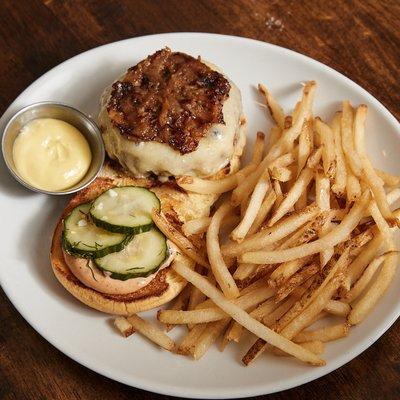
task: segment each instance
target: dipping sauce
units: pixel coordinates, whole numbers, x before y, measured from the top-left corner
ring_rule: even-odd
[[[31,185],[39,189],[51,191],[57,191],[66,189],[77,183],[84,177],[90,166],[92,157],[88,142],[78,129],[64,121],[51,118],[39,118],[29,122],[22,128],[13,145],[13,158],[16,169],[22,178]]]

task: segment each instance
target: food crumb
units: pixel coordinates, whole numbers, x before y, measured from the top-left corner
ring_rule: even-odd
[[[275,29],[281,31],[283,30],[284,26],[284,25],[281,20],[276,18],[273,16],[268,15],[268,19],[266,20],[265,24],[269,30],[271,30]]]

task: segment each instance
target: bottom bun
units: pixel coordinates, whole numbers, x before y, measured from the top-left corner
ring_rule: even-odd
[[[76,298],[88,306],[100,311],[111,314],[124,315],[129,315],[148,310],[162,305],[173,299],[186,286],[187,282],[177,274],[170,266],[158,272],[152,281],[147,285],[135,292],[123,295],[112,295],[101,293],[82,284],[73,274],[65,262],[61,242],[61,237],[63,226],[61,218],[54,232],[50,256],[52,267],[55,275],[64,288]],[[177,262],[175,261],[188,263],[193,269],[194,264],[191,260],[179,253],[172,263]]]

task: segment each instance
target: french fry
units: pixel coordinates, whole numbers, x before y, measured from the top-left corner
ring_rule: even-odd
[[[263,158],[265,135],[263,132],[257,132],[256,139],[253,148],[252,158],[251,163],[255,165],[257,165],[261,162]]]
[[[373,308],[374,308],[378,301],[386,291],[393,279],[395,273],[398,260],[398,252],[391,252],[385,259],[382,267],[376,279],[371,286],[357,303],[349,314],[348,321],[349,325],[356,325],[363,321]]]
[[[297,299],[293,297],[289,297],[279,303],[280,305],[273,311],[269,314],[264,316],[263,321],[264,325],[268,326],[269,327],[274,327],[274,326],[279,319],[295,304]]]
[[[349,262],[349,248],[347,248],[340,257],[338,261],[331,266],[327,266],[317,278],[313,279],[310,287],[286,314],[277,322],[276,331],[280,331],[294,319],[300,315],[314,300],[318,298],[330,281],[337,275],[342,275],[346,268]]]
[[[317,171],[315,180],[316,194],[316,201],[317,205],[321,210],[326,212],[330,210],[330,183],[329,179]],[[333,246],[324,250],[320,254],[320,261],[321,267],[324,267],[329,260],[333,256],[334,251]],[[319,235],[321,237],[325,236],[329,232],[331,228],[331,221],[328,217],[321,228]],[[325,213],[329,216],[331,214]]]
[[[310,155],[312,150],[312,120],[306,120],[303,125],[301,131],[299,138],[298,157],[297,161],[298,165],[297,174],[299,175],[305,166]]]
[[[301,173],[292,187],[278,208],[272,216],[268,224],[269,227],[273,226],[279,220],[292,208],[299,198],[301,194],[305,189],[310,182],[313,177],[313,172],[310,168],[305,168]]]
[[[271,178],[278,181],[283,182],[287,182],[291,180],[294,176],[294,172],[293,168],[283,167],[273,167],[271,170]]]
[[[284,198],[281,186],[279,181],[275,180],[273,182],[273,186],[276,197],[276,199],[272,210],[274,214],[280,206]]]
[[[351,203],[357,200],[361,195],[361,188],[360,183],[358,179],[352,172],[349,167],[349,169],[347,172],[346,190],[347,196],[347,200],[350,204]]]
[[[269,280],[270,285],[280,285],[286,280],[291,278],[295,273],[313,260],[313,256],[312,255],[286,262],[279,265],[272,273]]]
[[[284,153],[291,150],[294,146],[294,142],[298,137],[300,135],[302,126],[306,119],[308,119],[311,113],[312,104],[314,99],[316,87],[316,83],[314,81],[310,81],[306,83],[303,89],[303,94],[301,102],[296,120],[291,127],[283,132],[281,137],[277,143],[270,149],[266,157],[269,162],[270,162],[282,155]]]
[[[127,318],[128,322],[132,325],[133,329],[137,331],[147,338],[151,341],[163,348],[169,351],[173,351],[175,347],[175,344],[173,340],[169,338],[166,334],[154,325],[147,321],[134,314],[128,317]]]
[[[229,203],[225,203],[216,211],[207,230],[206,241],[208,255],[211,267],[216,280],[227,298],[235,298],[239,296],[239,290],[221,254],[218,235],[219,235],[220,225],[223,218],[233,209]]]
[[[234,240],[239,242],[242,241],[247,234],[256,218],[263,202],[265,196],[269,188],[271,187],[269,173],[267,168],[260,178],[255,187],[250,199],[248,206],[244,215],[241,221],[237,227],[233,230],[230,236]]]
[[[349,101],[345,100],[342,104],[342,116],[341,123],[342,141],[342,145],[346,160],[350,167],[353,174],[358,177],[361,175],[362,170],[361,161],[359,155],[355,150],[353,132],[353,122],[354,120],[353,109]]]
[[[187,306],[187,311],[194,310],[197,306],[197,305],[203,302],[206,298],[204,294],[195,287],[193,285],[191,288]],[[212,271],[209,271],[208,278],[209,280],[213,279]],[[193,325],[188,325],[188,328],[191,329],[193,328]],[[200,266],[200,271],[196,269],[198,271],[197,272],[201,273],[201,268]]]
[[[187,307],[192,289],[194,288],[191,284],[187,284],[183,290],[181,292],[175,299],[173,305],[168,309],[173,310],[183,310]],[[166,324],[164,329],[168,332],[176,326],[171,324]]]
[[[323,311],[326,305],[329,301],[338,288],[341,282],[342,278],[341,274],[333,277],[326,285],[324,290],[320,292],[318,296],[315,296],[314,300],[305,308],[305,310],[296,317],[287,325],[279,332],[287,338],[292,338],[308,326],[313,322],[313,318]]]
[[[287,115],[286,117],[285,115],[284,124],[284,131],[285,131],[292,127],[293,123],[293,117],[289,115]]]
[[[324,171],[325,175],[331,179],[335,178],[336,168],[336,160],[335,147],[333,133],[329,126],[321,121],[319,118],[315,118],[315,127],[318,134],[320,138],[322,146],[322,156]]]
[[[282,131],[278,126],[272,126],[269,132],[268,138],[268,142],[267,151],[269,151],[274,144],[278,141],[281,135]]]
[[[333,315],[344,317],[347,317],[351,310],[351,307],[346,303],[336,300],[330,300],[326,305],[324,309],[324,310]]]
[[[386,255],[381,256],[377,257],[369,263],[369,265],[365,269],[360,277],[355,283],[351,290],[346,293],[344,297],[345,301],[351,302],[358,298],[360,294],[364,291],[379,268],[385,259]]]
[[[260,83],[258,86],[258,88],[260,92],[264,97],[270,113],[273,119],[280,129],[284,129],[284,120],[285,118],[284,113],[282,108],[279,104],[264,85]]]
[[[258,165],[256,169],[245,178],[233,191],[231,197],[231,204],[235,207],[242,203],[242,201],[246,199],[249,193],[253,191],[255,186],[263,173],[267,167],[266,156],[262,162]]]
[[[292,151],[288,153],[284,154],[273,161],[268,165],[268,167],[271,171],[273,168],[286,167],[294,163],[296,159]]]
[[[122,335],[124,338],[131,336],[135,331],[133,327],[127,320],[125,317],[116,317],[114,321],[114,325],[117,329]]]
[[[222,320],[207,324],[207,326],[202,333],[196,342],[193,351],[193,358],[196,360],[200,359],[207,351],[211,345],[215,342],[222,333],[229,323],[231,318],[227,318]]]
[[[307,161],[307,167],[313,170],[318,169],[319,164],[322,156],[322,147],[321,147],[314,150],[313,151]]]
[[[330,212],[321,212],[312,220],[299,229],[293,234],[281,243],[278,248],[281,249],[285,249],[291,247],[297,246],[301,244],[306,243],[316,238],[324,225],[330,218],[329,217],[334,214]]]
[[[235,320],[248,330],[272,345],[285,351],[302,361],[315,365],[324,365],[324,361],[311,352],[282,337],[253,318],[243,310],[225,298],[221,292],[210,284],[206,279],[192,270],[182,263],[176,262],[171,267],[180,275],[197,287],[219,307]]]
[[[267,217],[273,206],[277,197],[274,190],[271,190],[266,196],[263,201],[260,207],[256,217],[251,227],[248,232],[249,236],[257,232]]]
[[[196,219],[190,220],[186,222],[182,225],[182,232],[183,232],[185,236],[189,236],[197,234],[201,234],[206,232],[211,221],[211,217],[201,217]]]
[[[373,218],[384,240],[386,248],[389,252],[395,250],[395,246],[391,231],[389,226],[387,222],[383,217],[375,201],[371,201],[368,207],[369,212]]]
[[[307,206],[308,198],[308,186],[306,186],[304,190],[301,194],[299,198],[295,204],[294,207],[296,211],[299,211],[303,209]]]
[[[187,256],[198,264],[206,268],[210,268],[209,264],[204,257],[195,246],[162,216],[160,212],[153,210],[152,215],[152,219],[155,224],[166,237],[170,240]]]
[[[253,264],[239,264],[238,268],[236,270],[233,275],[234,279],[239,280],[243,280],[247,278],[257,270],[258,266],[259,265]]]
[[[159,310],[157,316],[159,321],[165,324],[181,325],[182,324],[197,324],[213,322],[218,321],[228,316],[217,308],[210,308],[206,309],[200,308],[202,309],[189,310],[185,311],[181,310]]]
[[[320,270],[320,266],[316,263],[312,263],[303,267],[299,271],[294,274],[277,289],[276,297],[276,301],[280,301],[287,297],[295,288],[301,285],[312,276]]]
[[[345,193],[346,189],[347,179],[347,171],[345,157],[343,151],[342,145],[341,126],[341,113],[336,113],[332,121],[331,126],[332,131],[334,139],[335,150],[336,160],[336,168],[335,172],[334,183],[332,186],[332,191],[339,197],[343,197]]]
[[[349,329],[349,325],[345,323],[342,323],[334,325],[326,326],[325,327],[314,330],[307,331],[303,331],[297,334],[293,339],[295,342],[300,343],[308,342],[316,340],[323,342],[327,342],[339,339],[344,337],[348,335]]]
[[[193,355],[194,350],[195,346],[203,332],[206,330],[208,324],[204,323],[202,324],[198,324],[193,327],[185,336],[180,343],[176,350],[177,354],[184,355]]]
[[[261,231],[247,238],[240,243],[233,243],[222,246],[222,253],[227,256],[236,256],[242,253],[256,249],[264,248],[269,245],[275,244],[279,240],[285,237],[318,215],[319,211],[318,207],[314,203],[305,209],[295,213],[278,222],[275,226]]]
[[[205,179],[192,176],[181,176],[176,178],[177,184],[185,190],[191,192],[203,194],[221,194],[229,191],[235,188],[239,184],[240,180],[249,175],[256,170],[257,165],[253,164],[249,164],[241,170],[224,178],[213,180]]]
[[[346,273],[345,282],[349,287],[361,276],[363,272],[370,262],[374,259],[376,255],[379,251],[383,241],[382,235],[378,233],[365,247],[361,253],[354,259],[347,269]]]
[[[324,237],[313,242],[304,244],[290,249],[270,251],[265,252],[263,251],[244,253],[239,259],[240,262],[262,264],[268,264],[279,263],[292,260],[323,251],[327,247],[334,246],[345,240],[354,228],[356,227],[360,220],[364,209],[368,203],[370,198],[369,192],[367,190],[362,196],[359,201],[354,204],[350,211],[345,217],[339,225],[334,228]]]
[[[305,342],[301,343],[301,346],[317,355],[320,355],[324,353],[325,349],[324,343],[322,341],[317,340],[313,341]],[[276,356],[288,356],[288,354],[283,352],[280,350],[273,349],[273,354]]]
[[[365,144],[365,122],[367,111],[367,105],[360,105],[357,109],[354,121],[355,145],[357,152],[360,158],[364,174],[363,176],[374,195],[375,200],[382,215],[385,219],[389,220],[394,219],[388,203],[382,181],[377,175],[366,153]]]
[[[186,237],[193,235],[197,235],[202,234],[206,232],[211,221],[211,217],[201,217],[199,218],[190,220],[182,224],[182,231]],[[223,222],[223,228],[227,227],[228,229],[232,225],[234,226],[238,224],[239,220],[239,215],[231,214],[226,217]]]
[[[170,324],[195,324],[212,322],[220,320],[228,316],[220,309],[205,302],[203,302],[197,306],[195,310],[184,311],[176,310],[159,310],[157,316],[158,320],[163,323]],[[232,302],[235,306],[245,310],[256,306],[267,299],[272,297],[275,292],[273,288],[267,288],[264,282],[264,286],[258,287],[253,286],[254,290],[242,293],[242,296],[236,299]],[[203,308],[207,306],[210,308]]]

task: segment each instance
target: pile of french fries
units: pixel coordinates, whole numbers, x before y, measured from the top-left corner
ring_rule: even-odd
[[[191,220],[178,229],[162,214],[153,212],[154,223],[187,257],[196,262],[195,271],[183,263],[175,262],[172,268],[189,282],[169,309],[158,311],[157,319],[166,326],[164,330],[136,315],[115,319],[115,324],[125,337],[137,330],[160,346],[170,351],[200,359],[217,339],[221,352],[230,342],[239,342],[247,335],[252,335],[254,342],[242,359],[247,366],[265,351],[278,356],[287,355],[316,366],[326,364],[320,356],[324,351],[324,343],[347,336],[351,327],[363,321],[390,285],[395,273],[398,257],[393,235],[399,224],[400,210],[392,210],[390,206],[400,198],[400,178],[374,168],[366,153],[364,136],[367,106],[361,105],[354,109],[348,101],[343,101],[342,107],[328,124],[312,114],[316,83],[312,81],[303,84],[302,97],[289,116],[261,83],[259,88],[274,122],[267,145],[264,133],[258,133],[253,149],[251,162],[235,173],[217,181],[184,176],[177,179],[177,184],[187,191],[205,194],[225,194],[222,201],[211,217]],[[187,325],[187,333],[180,343],[174,343],[166,333],[177,325]],[[203,246],[193,245],[193,235],[204,235]],[[229,228],[229,240],[220,231]],[[318,321],[319,328],[312,327]]]

